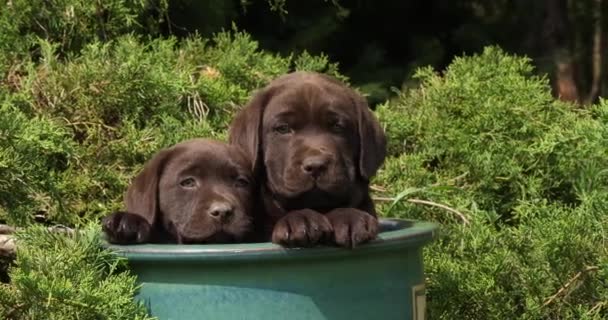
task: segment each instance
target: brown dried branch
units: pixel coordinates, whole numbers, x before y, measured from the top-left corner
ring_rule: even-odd
[[[462,221],[467,226],[470,222],[469,218],[464,214],[455,209],[452,208],[446,205],[426,200],[416,199],[411,199],[405,200],[411,203],[432,206],[440,208],[452,213],[456,214]],[[395,201],[395,198],[383,197],[372,197],[372,200],[377,201],[386,202],[390,202]]]
[[[425,200],[417,199],[409,199],[406,201],[413,203],[427,205],[437,207],[445,210],[452,213],[456,214],[462,221],[465,225],[469,225],[470,221],[464,214],[456,210],[445,205]]]
[[[381,192],[383,193],[388,191],[385,187],[378,185],[370,185],[370,189],[373,191],[377,192]]]
[[[599,270],[599,266],[589,266],[584,269],[568,280],[555,294],[551,296],[543,303],[542,307],[544,307],[550,304],[554,301],[561,295],[565,292],[583,275],[590,272],[594,272]]]

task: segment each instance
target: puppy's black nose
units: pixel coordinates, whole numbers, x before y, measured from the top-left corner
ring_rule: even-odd
[[[226,203],[213,203],[210,207],[208,212],[211,217],[218,220],[225,220],[232,216],[234,209],[230,204]]]
[[[314,177],[317,177],[327,170],[327,167],[329,162],[329,158],[324,156],[313,156],[305,159],[302,164],[302,169],[305,173],[310,175]]]

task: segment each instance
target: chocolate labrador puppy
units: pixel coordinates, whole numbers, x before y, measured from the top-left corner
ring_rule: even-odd
[[[136,177],[128,189],[125,198],[126,212],[116,212],[104,218],[102,226],[111,243],[125,244],[151,242],[170,243],[218,243],[242,241],[252,229],[252,220],[251,213],[255,189],[251,168],[251,162],[244,152],[237,147],[209,139],[194,139],[179,143],[156,154]]]
[[[261,195],[263,206],[263,224],[261,232],[275,243],[285,246],[311,246],[332,243],[345,247],[352,247],[377,237],[378,225],[374,205],[369,194],[369,181],[384,161],[386,153],[386,136],[363,97],[342,83],[328,76],[309,72],[296,72],[279,77],[255,95],[248,105],[238,113],[230,128],[230,143],[240,146],[252,157],[254,174],[261,180]]]

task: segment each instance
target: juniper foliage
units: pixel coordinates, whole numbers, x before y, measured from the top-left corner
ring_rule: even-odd
[[[605,101],[586,110],[552,99],[546,78],[533,75],[529,59],[510,55],[495,47],[487,47],[482,54],[457,58],[441,75],[426,67],[417,72],[420,88],[403,92],[396,102],[380,106],[378,113],[390,138],[390,157],[375,182],[388,189],[382,197],[395,199],[380,206],[383,215],[435,221],[442,223],[439,239],[425,251],[430,319],[604,319],[608,314],[608,295],[606,276],[608,269],[608,217],[605,213],[608,206],[608,131]],[[447,206],[455,211],[419,203],[416,199]]]
[[[162,148],[184,139],[203,136],[223,139],[230,120],[240,105],[244,104],[253,91],[269,82],[273,78],[290,70],[314,70],[337,74],[337,67],[324,56],[315,57],[305,53],[284,57],[261,51],[246,33],[235,31],[218,33],[212,40],[194,37],[180,41],[173,38],[144,41],[132,35],[121,36],[106,43],[96,42],[85,46],[78,56],[68,59],[59,59],[56,44],[40,39],[41,59],[25,61],[14,67],[19,69],[10,80],[10,91],[4,94],[3,108],[7,115],[0,122],[7,138],[0,141],[7,148],[1,153],[0,180],[6,182],[0,189],[0,218],[17,225],[25,225],[41,214],[49,221],[70,225],[77,225],[96,219],[121,206],[122,195],[130,178],[152,154]]]
[[[126,261],[102,247],[99,226],[92,224],[70,235],[57,233],[40,226],[34,226],[17,234],[18,247],[17,258],[14,265],[10,270],[11,284],[0,284],[0,319],[66,319],[151,319],[146,313],[145,305],[133,301],[132,297],[137,290],[136,277],[126,272]]]
[[[326,56],[313,56],[305,52],[283,56],[262,51],[249,35],[234,28],[207,39],[196,35],[185,39],[149,37],[155,33],[148,30],[145,36],[138,34],[141,26],[123,29],[131,11],[113,14],[102,25],[111,36],[100,38],[90,34],[100,26],[87,15],[96,4],[75,1],[77,24],[67,25],[70,21],[53,20],[67,7],[40,4],[46,20],[34,15],[41,28],[53,34],[40,34],[37,28],[19,19],[29,19],[33,16],[19,16],[15,8],[34,8],[35,2],[14,1],[0,11],[0,24],[8,26],[13,18],[15,28],[0,29],[0,57],[0,71],[3,75],[0,95],[0,222],[27,228],[19,237],[17,257],[8,273],[9,283],[0,285],[0,319],[146,319],[145,310],[133,302],[135,279],[123,268],[123,263],[101,248],[97,230],[88,229],[83,236],[52,235],[44,231],[36,222],[85,228],[110,212],[122,207],[122,197],[129,181],[156,151],[185,139],[202,136],[225,139],[226,129],[233,115],[252,93],[275,77],[291,70],[312,70],[337,75],[337,65],[329,62]],[[133,14],[141,18],[144,2],[104,2],[103,6],[141,5]],[[8,279],[3,264],[1,279]]]

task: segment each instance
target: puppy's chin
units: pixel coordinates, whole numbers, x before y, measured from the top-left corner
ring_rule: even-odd
[[[248,218],[245,218],[241,221],[236,221],[232,223],[224,224],[216,223],[211,223],[204,228],[195,229],[186,227],[181,229],[177,228],[172,232],[176,241],[176,242],[184,244],[201,244],[224,243],[233,243],[241,241],[250,232],[251,226]]]
[[[308,193],[324,193],[337,197],[341,197],[348,194],[353,184],[353,179],[345,175],[343,176],[333,177],[330,175],[326,175],[316,178],[303,174],[294,174],[287,171],[287,174],[279,175],[269,172],[268,176],[267,187],[273,194],[277,194],[285,198],[296,198],[304,196]]]
[[[221,230],[211,234],[203,236],[199,235],[179,235],[180,242],[183,244],[212,244],[229,243],[233,243],[241,241],[244,235],[237,234],[233,234],[223,230]]]
[[[220,231],[207,236],[180,236],[182,244],[203,244],[226,243],[233,243],[239,240],[237,238],[235,235],[228,233],[224,231]]]
[[[311,209],[323,213],[327,212],[335,208],[348,206],[350,202],[351,197],[350,193],[342,190],[339,190],[342,192],[331,191],[327,191],[313,185],[311,188],[299,192],[289,193],[273,192],[273,198],[280,203],[282,208],[288,211],[304,209]]]
[[[316,180],[310,177],[303,176],[292,179],[285,179],[283,182],[278,179],[269,179],[267,186],[270,191],[279,198],[288,201],[301,199],[304,201],[308,201],[313,204],[318,202],[330,204],[344,198],[349,198],[352,191],[352,182],[345,179],[341,179],[337,181],[328,181],[321,179]],[[278,180],[278,183],[272,180]]]

